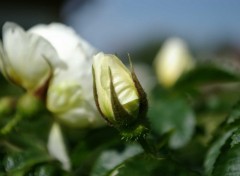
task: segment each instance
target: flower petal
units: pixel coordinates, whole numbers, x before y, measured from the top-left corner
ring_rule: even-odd
[[[50,71],[49,63],[53,67],[61,65],[61,63],[55,50],[52,45],[40,36],[31,34],[26,32],[19,26],[13,23],[8,22],[3,25],[3,39],[4,49],[7,57],[8,65],[13,73],[7,73],[13,75],[10,75],[14,77],[15,81],[19,83],[26,89],[30,90],[35,89],[39,86],[43,84],[49,76],[51,69]]]
[[[64,122],[69,125],[73,127],[79,127],[98,126],[98,124],[102,124],[103,120],[99,117],[99,113],[98,113],[94,104],[92,89],[92,76],[91,71],[92,59],[92,55],[96,53],[96,49],[89,44],[75,33],[73,29],[62,24],[58,23],[53,23],[49,25],[38,25],[29,30],[32,33],[37,34],[43,37],[51,43],[56,49],[59,55],[60,59],[66,63],[68,69],[59,69],[54,72],[54,76],[50,83],[49,88],[47,95],[47,105],[48,109],[52,112]]]
[[[3,48],[3,45],[1,41],[0,42],[0,69],[3,75],[7,78],[8,78],[6,69],[7,67],[5,61],[6,63],[5,58],[6,60],[5,52]]]
[[[113,109],[112,108],[110,96],[110,80],[109,69],[108,64],[103,65],[106,63],[106,58],[105,58],[103,53],[98,53],[98,54],[94,56],[94,60],[93,64],[96,87],[98,97],[99,107],[104,115],[105,117],[109,118],[110,121],[113,121],[114,119]]]
[[[96,53],[96,49],[89,45],[86,41],[76,34],[76,32],[71,28],[60,23],[52,23],[49,25],[38,25],[34,27],[29,30],[32,34],[33,33],[37,34],[45,38],[54,46],[58,53],[61,59],[65,60],[65,61],[69,59],[69,57],[73,55],[73,52],[79,45],[81,49],[82,47],[82,51],[86,57],[90,57],[94,54]]]
[[[56,49],[59,55],[60,59],[64,61],[67,65],[68,69],[63,70],[63,68],[54,73],[54,78],[51,84],[57,84],[61,82],[66,80],[72,82],[78,82],[81,87],[82,87],[83,91],[89,91],[92,87],[91,64],[92,66],[92,55],[98,51],[83,39],[75,33],[73,29],[62,24],[58,23],[53,23],[49,25],[38,25],[30,29],[29,31],[36,34],[40,35],[50,42]],[[86,96],[91,95],[93,98],[92,94],[85,94]]]
[[[99,127],[104,125],[105,123],[101,117],[99,117],[99,115],[94,107],[87,104],[82,104],[82,105],[76,108],[72,108],[71,110],[65,112],[58,115],[58,117],[62,122],[71,127],[76,128],[94,128]]]
[[[121,104],[122,104],[126,111],[132,115],[137,115],[135,114],[139,106],[139,99],[138,94],[133,81],[131,77],[131,75],[129,71],[117,57],[113,55],[101,53],[98,53],[98,54],[94,56],[94,62],[93,66],[95,71],[96,83],[98,97],[99,101],[99,105],[102,111],[107,117],[112,118],[114,117],[110,99],[111,99],[110,88],[110,80],[109,69],[111,70],[112,74],[113,82],[116,93]]]
[[[66,147],[63,138],[62,133],[60,127],[57,123],[54,123],[50,131],[48,141],[47,147],[50,154],[51,155],[55,158],[59,160],[62,164],[63,169],[68,170],[70,170],[71,166],[70,160],[66,150]]]

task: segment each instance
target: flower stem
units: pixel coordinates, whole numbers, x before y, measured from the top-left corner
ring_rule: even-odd
[[[6,134],[10,132],[11,132],[11,131],[17,124],[18,123],[20,122],[23,117],[22,115],[21,117],[21,115],[17,113],[0,131],[0,133],[5,135]]]
[[[146,138],[147,137],[141,136],[140,136],[137,141],[138,141],[138,142],[142,147],[146,153],[152,155],[156,155],[157,154],[157,150],[153,147],[155,146],[150,145]]]

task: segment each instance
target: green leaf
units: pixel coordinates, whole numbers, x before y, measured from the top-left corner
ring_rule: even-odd
[[[189,106],[183,99],[177,98],[165,98],[163,96],[161,100],[157,100],[151,104],[149,111],[149,119],[152,126],[153,131],[160,135],[161,135],[170,131],[173,131],[172,135],[170,138],[169,144],[171,148],[178,148],[184,146],[191,138],[194,132],[195,124],[195,116],[192,110]]]
[[[3,160],[3,164],[5,169],[7,173],[15,173],[19,172],[23,173],[27,171],[32,167],[37,164],[39,163],[46,162],[52,160],[52,158],[48,155],[46,151],[34,150],[26,150],[28,151],[21,152],[17,152],[7,155]]]
[[[215,165],[215,167],[213,171],[213,176],[240,176],[240,145],[239,143],[230,148],[226,151],[222,152],[217,161]]]
[[[205,162],[204,163],[205,171],[206,175],[212,175],[213,170],[218,173],[219,167],[219,161],[221,166],[222,164],[222,158],[225,158],[225,162],[226,166],[229,165],[228,161],[226,160],[230,160],[234,161],[230,158],[231,156],[232,151],[234,153],[236,152],[231,148],[233,148],[240,143],[240,128],[238,128],[239,124],[240,110],[240,102],[238,102],[233,108],[231,112],[229,114],[225,122],[219,127],[223,127],[218,129],[218,135],[216,139],[211,146],[206,156]],[[229,154],[228,159],[226,156],[228,152]]]
[[[140,146],[136,145],[130,145],[122,152],[121,153],[116,151],[117,150],[111,150],[103,152],[98,159],[95,164],[92,171],[91,176],[105,176],[109,175],[115,167],[121,164],[126,160],[142,152],[142,150]]]
[[[123,145],[123,141],[119,140],[120,138],[118,131],[116,129],[109,127],[102,127],[104,128],[96,129],[92,129],[87,132],[82,130],[80,133],[79,129],[69,130],[62,131],[64,132],[67,139],[71,142],[73,148],[69,148],[72,167],[73,170],[76,175],[89,175],[94,163],[96,162],[96,158],[98,158],[102,152],[110,148],[117,146],[121,146]]]
[[[49,163],[48,165],[44,165],[36,168],[34,172],[34,176],[52,176],[56,175],[56,168],[52,167]]]
[[[29,176],[30,176],[31,173],[34,176],[57,176],[55,175],[60,176],[70,176],[71,174],[66,171],[65,171],[61,169],[59,164],[55,163],[48,163],[40,165],[39,166],[38,164],[36,168],[35,166],[33,171],[29,173]]]
[[[230,123],[228,124],[232,123],[237,120],[240,119],[240,100],[233,108],[233,109],[227,118],[227,123]]]
[[[226,70],[220,68],[213,65],[201,65],[190,71],[181,77],[175,85],[175,88],[178,89],[182,88],[186,89],[189,87],[194,87],[202,85],[211,83],[218,83],[235,82],[240,80],[240,79],[239,75],[234,74]]]
[[[158,158],[148,157],[147,155],[141,154],[131,158],[115,168],[109,175],[128,176],[143,176],[158,175],[171,176],[175,175],[182,176],[193,176],[197,175],[196,173],[189,170],[178,163],[168,158]]]
[[[24,91],[17,86],[10,83],[3,77],[1,73],[0,74],[0,82],[1,86],[0,97],[7,96],[5,95],[12,96],[10,95],[16,96],[21,95],[23,92]]]
[[[207,154],[206,157],[204,164],[205,170],[206,175],[211,175],[214,168],[215,163],[217,159],[221,153],[221,149],[229,138],[230,138],[233,133],[236,129],[237,128],[232,128],[219,137],[218,138],[212,145]]]
[[[123,163],[119,166],[114,169],[111,173],[113,175],[117,173],[118,176],[124,176],[128,175],[137,176],[142,176],[151,175],[158,166],[158,161],[152,158],[147,158],[147,156],[145,156],[141,155],[131,159],[130,160]]]
[[[238,128],[234,133],[231,138],[232,139],[231,143],[231,147],[234,147],[232,146],[236,145],[240,143],[240,128]]]

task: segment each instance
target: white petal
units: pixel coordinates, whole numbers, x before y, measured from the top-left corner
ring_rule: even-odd
[[[83,95],[83,93],[81,87],[78,82],[69,80],[64,80],[60,81],[59,79],[59,82],[55,83],[50,83],[50,86],[48,90],[47,105],[47,106],[49,109],[51,111],[55,113],[59,113],[67,111],[78,106],[82,104],[84,100]]]
[[[74,108],[70,110],[65,112],[66,113],[57,114],[58,118],[65,124],[71,127],[76,128],[94,128],[102,126],[106,124],[105,122],[100,115],[96,110],[96,109],[85,104],[84,105],[77,107],[79,108]]]
[[[40,35],[45,38],[54,46],[58,53],[61,58],[62,59],[66,61],[71,56],[74,54],[73,52],[76,48],[80,46],[82,49],[82,51],[86,57],[91,57],[95,52],[96,54],[96,49],[95,49],[91,46],[83,39],[75,33],[75,31],[71,28],[62,24],[58,23],[53,23],[49,25],[38,25],[30,29],[30,32]]]
[[[96,108],[92,95],[92,87],[84,92],[79,82],[68,80],[63,79],[62,81],[56,82],[50,85],[48,92],[47,101],[47,106],[49,110],[55,114],[61,121],[70,126],[73,127],[85,128],[86,127],[96,127],[101,125],[102,120]]]
[[[113,76],[113,81],[115,89],[121,103],[124,104],[125,104],[132,101],[136,99],[138,99],[138,94],[131,76],[130,73],[123,64],[123,63],[118,61],[121,61],[115,57],[113,57],[109,63]]]
[[[53,77],[57,77],[54,81],[61,79],[66,79],[77,80],[84,84],[88,85],[92,83],[91,77],[91,73],[92,57],[97,51],[96,49],[89,44],[83,39],[75,33],[75,31],[71,28],[59,23],[53,23],[49,25],[38,25],[29,30],[31,32],[40,35],[50,42],[54,46],[58,53],[60,57],[67,65],[68,69],[66,70],[61,70]],[[88,79],[86,83],[80,81],[87,75]]]
[[[5,66],[6,68],[5,59],[5,54],[2,43],[0,40],[0,69],[2,73],[6,78],[7,76],[7,74],[5,68],[6,70]]]
[[[38,25],[34,27],[29,30],[32,34],[33,33],[40,35],[50,42],[55,48],[57,51],[60,57],[67,65],[69,69],[60,76],[65,75],[68,77],[68,75],[74,76],[76,79],[80,79],[85,72],[91,70],[92,55],[96,53],[96,49],[89,44],[83,39],[75,33],[75,31],[71,28],[59,23],[53,23],[49,25]],[[82,71],[82,69],[84,70],[86,71]]]
[[[139,99],[138,94],[133,81],[132,79],[129,71],[123,64],[116,56],[102,53],[98,53],[94,58],[94,65],[96,81],[97,90],[99,103],[101,109],[106,116],[110,118],[114,116],[113,115],[111,104],[110,85],[110,80],[109,69],[111,70],[112,74],[114,87],[117,94],[120,102],[123,106],[130,114],[134,115],[139,106]]]
[[[57,123],[54,123],[51,128],[48,140],[48,145],[47,143],[48,150],[50,154],[51,155],[55,158],[59,160],[62,164],[63,169],[68,170],[70,170],[71,166],[71,165],[66,149],[62,134],[60,127]]]
[[[109,69],[108,64],[106,64],[104,65],[106,57],[104,57],[104,53],[101,52],[94,56],[93,69],[94,67],[95,80],[94,80],[96,85],[98,98],[99,105],[101,110],[105,116],[112,120],[114,120],[114,116],[110,98],[110,82]]]
[[[17,81],[21,82],[22,86],[27,89],[34,89],[45,81],[49,75],[50,70],[49,63],[53,66],[58,65],[60,61],[54,48],[45,40],[37,35],[30,34],[25,32],[22,28],[17,25],[9,22],[4,24],[3,29],[3,42],[9,67],[11,68],[18,80]]]
[[[50,42],[56,49],[59,55],[61,60],[67,64],[67,70],[59,69],[55,71],[53,79],[50,83],[48,92],[47,97],[47,108],[63,121],[68,124],[72,126],[80,127],[97,126],[99,123],[99,118],[102,121],[95,107],[95,104],[93,100],[92,83],[92,75],[91,71],[92,61],[92,55],[96,53],[96,49],[94,48],[84,40],[76,34],[74,30],[62,24],[58,23],[53,23],[49,25],[38,25],[29,30],[29,32],[40,35]]]

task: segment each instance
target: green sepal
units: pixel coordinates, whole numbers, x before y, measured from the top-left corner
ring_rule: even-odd
[[[127,141],[137,141],[141,138],[145,138],[149,132],[149,129],[144,125],[146,124],[138,123],[128,128],[124,129],[120,131],[120,134],[122,138],[120,139]]]
[[[148,104],[147,95],[144,90],[139,81],[135,73],[130,57],[129,56],[130,68],[131,74],[133,81],[138,93],[139,97],[139,109],[138,118],[146,118],[147,113],[148,109]]]
[[[98,99],[98,97],[96,83],[95,71],[93,65],[92,68],[93,82],[93,93],[96,106],[101,115],[104,119],[106,122],[107,120],[107,123],[111,126],[113,126],[113,123],[109,121],[107,117],[105,116],[101,110]]]
[[[132,125],[132,123],[138,118],[129,114],[124,108],[121,104],[119,100],[116,92],[114,88],[113,82],[112,73],[109,67],[110,82],[110,86],[111,100],[112,110],[113,108],[114,117],[115,121],[116,121],[114,125],[120,130],[127,128]]]

